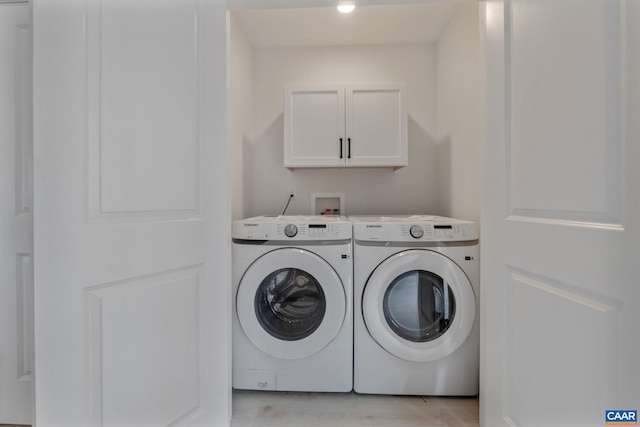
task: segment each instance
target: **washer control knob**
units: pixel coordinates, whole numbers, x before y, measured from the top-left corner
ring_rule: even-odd
[[[419,238],[423,237],[424,233],[424,231],[422,227],[418,225],[413,225],[412,227],[411,225],[410,232],[411,236],[415,238]]]
[[[292,224],[289,224],[285,226],[284,231],[285,235],[290,238],[296,236],[298,232],[298,229],[296,225]]]

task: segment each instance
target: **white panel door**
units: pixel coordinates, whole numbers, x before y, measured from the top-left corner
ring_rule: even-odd
[[[485,6],[488,83],[487,93],[488,119],[486,175],[482,215],[482,300],[481,425],[486,426],[604,426],[606,409],[640,409],[640,342],[637,331],[640,326],[640,191],[640,124],[640,3],[634,0],[488,0]]]
[[[119,427],[228,425],[230,417],[230,221],[228,208],[226,126],[226,3],[221,0],[34,0],[33,5],[34,35],[34,202],[36,392],[35,421],[38,426]]]
[[[0,227],[1,231],[0,244],[0,424],[30,424],[32,409],[31,401],[33,336],[32,225],[32,196],[31,83],[31,34],[28,3],[0,4]]]
[[[408,132],[407,95],[406,83],[374,83],[366,84],[348,85],[346,91],[346,134],[347,138],[346,155],[346,164],[352,166],[394,166],[399,167],[408,165]]]

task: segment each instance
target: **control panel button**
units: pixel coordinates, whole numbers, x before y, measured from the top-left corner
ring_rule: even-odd
[[[423,237],[424,233],[424,231],[422,227],[418,225],[413,225],[412,227],[411,225],[410,232],[411,236],[415,238],[419,238]]]
[[[284,231],[285,235],[290,238],[296,236],[298,232],[298,229],[296,225],[292,224],[289,224],[285,226]]]

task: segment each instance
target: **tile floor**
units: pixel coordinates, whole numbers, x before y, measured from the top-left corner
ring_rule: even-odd
[[[478,402],[477,398],[360,395],[355,393],[302,393],[239,391],[233,391],[233,412],[232,427],[356,427],[364,426],[399,427],[479,427]]]

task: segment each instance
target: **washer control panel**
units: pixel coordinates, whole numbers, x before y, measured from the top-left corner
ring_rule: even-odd
[[[331,220],[324,222],[319,219],[311,221],[301,221],[296,218],[286,219],[282,217],[283,221],[267,220],[262,220],[258,217],[245,220],[233,221],[232,237],[236,239],[253,240],[306,241],[339,240],[350,239],[352,236],[352,224],[348,221]]]
[[[271,226],[269,232],[269,239],[274,240],[328,240],[350,238],[352,233],[346,228],[350,228],[350,224],[334,223],[278,223]]]

